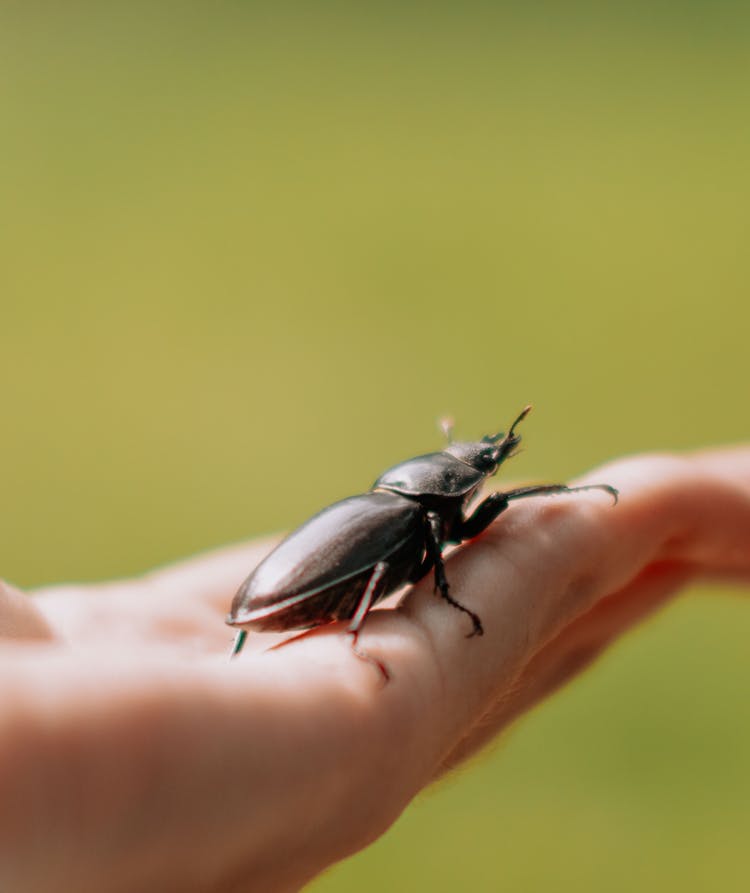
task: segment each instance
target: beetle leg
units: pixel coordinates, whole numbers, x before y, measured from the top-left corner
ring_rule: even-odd
[[[435,562],[433,551],[431,548],[426,548],[424,556],[420,563],[412,572],[409,578],[409,582],[416,583],[424,577],[433,569]],[[429,538],[429,532],[426,536],[427,541]]]
[[[375,567],[362,596],[352,617],[347,631],[352,637],[351,647],[353,652],[358,658],[374,665],[380,672],[385,682],[389,681],[390,675],[383,663],[357,647],[358,638],[367,616],[377,596],[378,590],[389,567],[386,562],[378,562]]]
[[[437,513],[429,512],[428,517],[429,524],[426,537],[428,557],[434,565],[435,586],[434,591],[438,593],[450,604],[468,615],[473,623],[473,631],[466,636],[483,635],[483,628],[478,615],[458,602],[450,595],[448,582],[445,573],[445,568],[442,556],[441,542],[442,532],[442,522],[440,517]]]
[[[551,484],[523,487],[503,493],[497,492],[491,494],[479,504],[475,511],[458,526],[451,541],[459,542],[473,538],[483,531],[500,513],[506,509],[511,501],[531,496],[570,493],[594,489],[602,490],[611,495],[616,503],[618,498],[618,490],[608,485],[587,485],[572,487],[560,484]]]
[[[243,647],[247,636],[247,630],[239,630],[236,636],[234,644],[230,655],[230,659],[234,658],[239,654]]]
[[[510,493],[493,492],[479,504],[471,515],[455,525],[451,538],[451,542],[458,543],[475,537],[489,526],[492,521],[508,507],[510,494],[517,491],[510,491]]]

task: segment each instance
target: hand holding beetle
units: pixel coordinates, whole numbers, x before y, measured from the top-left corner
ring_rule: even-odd
[[[393,679],[383,687],[370,665],[353,656],[340,626],[318,629],[290,646],[261,655],[249,648],[230,664],[224,615],[233,590],[270,544],[224,550],[126,583],[49,588],[30,600],[8,587],[0,587],[0,670],[4,695],[0,707],[0,888],[15,891],[196,891],[291,890],[381,835],[421,788],[467,756],[584,667],[624,632],[668,600],[687,580],[708,575],[750,579],[750,445],[681,457],[647,456],[625,459],[598,470],[579,483],[609,482],[621,492],[617,510],[598,493],[521,502],[446,563],[452,593],[481,618],[486,635],[467,641],[458,614],[433,594],[429,576],[416,585],[398,610],[373,610],[360,640],[367,653],[386,660]]]

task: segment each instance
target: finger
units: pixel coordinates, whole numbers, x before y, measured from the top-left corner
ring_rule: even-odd
[[[278,537],[268,537],[245,543],[232,545],[162,567],[140,578],[140,583],[144,591],[154,595],[163,595],[178,591],[186,598],[197,597],[206,600],[226,613],[230,600],[242,582],[278,541]]]
[[[610,528],[615,535],[623,537],[621,554],[624,559],[643,558],[651,549],[654,559],[686,561],[717,573],[746,572],[750,569],[750,549],[748,545],[748,518],[750,514],[750,447],[700,452],[692,456],[659,455],[635,457],[617,462],[586,476],[588,481],[599,474],[607,474],[628,498],[621,500],[622,510],[612,515]]]
[[[224,620],[233,595],[242,580],[272,545],[272,541],[262,541],[232,546],[161,568],[137,578],[106,583],[74,584],[46,587],[35,592],[36,602],[48,621],[64,640],[78,645],[98,641],[103,634],[109,645],[127,647],[148,641],[171,649],[177,647],[199,652],[209,650],[227,654],[233,637]]]
[[[438,663],[447,701],[456,705],[456,731],[465,727],[467,721],[492,703],[508,680],[516,679],[529,659],[571,623],[588,612],[605,596],[624,589],[651,565],[667,560],[692,564],[697,571],[733,571],[750,574],[750,499],[745,484],[735,486],[728,475],[713,472],[714,457],[645,456],[623,460],[585,476],[584,483],[606,482],[620,489],[620,503],[614,508],[600,494],[589,492],[549,499],[535,498],[514,506],[473,543],[449,558],[447,572],[453,597],[481,616],[486,630],[483,638],[465,639],[465,618],[432,595],[432,581],[423,581],[407,598],[401,611],[419,626],[430,641],[429,652]],[[733,462],[735,472],[743,482],[749,479],[746,449],[721,460]]]
[[[723,478],[734,486],[743,489],[746,493],[750,493],[750,449],[749,445],[737,444],[739,445],[702,449],[690,454],[704,469],[719,477]]]
[[[158,568],[138,577],[111,582],[42,587],[36,590],[37,594],[50,596],[72,590],[78,593],[87,592],[94,596],[126,594],[130,596],[149,598],[156,596],[162,597],[177,593],[181,599],[200,598],[224,607],[227,598],[231,597],[242,581],[273,546],[278,538],[269,537],[245,543],[232,545],[195,556]]]
[[[648,569],[636,580],[619,592],[600,601],[591,611],[583,615],[534,655],[518,677],[497,699],[467,732],[465,736],[446,758],[440,772],[455,766],[478,751],[496,735],[498,731],[581,673],[600,657],[613,642],[669,603],[690,577],[690,569],[679,565],[663,564]]]
[[[4,581],[0,580],[0,639],[49,640],[54,638],[52,630],[50,626],[31,598]]]

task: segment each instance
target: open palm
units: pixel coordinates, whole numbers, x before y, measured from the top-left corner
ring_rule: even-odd
[[[650,456],[622,460],[590,475],[581,483],[607,481],[621,490],[620,506],[594,492],[533,500],[514,506],[473,543],[449,557],[447,570],[454,594],[481,616],[486,635],[467,640],[466,617],[433,595],[429,578],[413,588],[397,608],[373,611],[361,639],[366,650],[387,663],[393,679],[385,686],[373,667],[354,658],[341,626],[326,627],[272,652],[273,636],[251,636],[249,649],[230,664],[231,631],[223,621],[236,586],[271,546],[271,541],[224,549],[126,582],[46,588],[30,599],[5,585],[0,592],[0,666],[4,695],[0,710],[0,889],[19,891],[224,891],[297,889],[315,874],[381,835],[418,791],[590,663],[608,644],[671,597],[688,580],[704,574],[750,578],[750,448],[733,448],[684,457]]]

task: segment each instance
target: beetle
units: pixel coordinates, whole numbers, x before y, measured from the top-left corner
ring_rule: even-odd
[[[249,575],[236,593],[226,622],[239,630],[231,656],[237,656],[244,644],[248,630],[281,631],[304,629],[346,619],[355,655],[376,664],[387,680],[389,674],[382,664],[357,648],[357,640],[369,611],[376,603],[405,584],[415,583],[433,570],[436,594],[469,617],[473,626],[467,637],[484,634],[480,616],[451,596],[442,553],[445,546],[475,538],[516,499],[596,489],[609,493],[616,504],[619,491],[605,484],[571,487],[561,484],[534,485],[488,495],[472,508],[472,501],[481,486],[515,450],[522,437],[515,430],[532,408],[526,405],[506,433],[489,434],[476,442],[453,442],[449,425],[444,427],[449,443],[442,451],[418,456],[395,466],[381,474],[367,493],[350,497],[325,508],[284,539]]]

